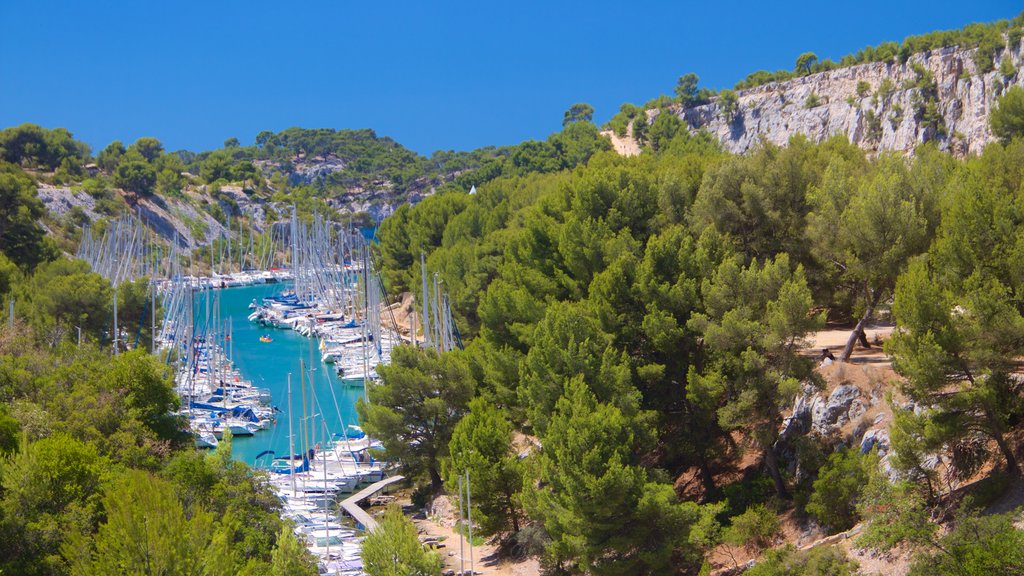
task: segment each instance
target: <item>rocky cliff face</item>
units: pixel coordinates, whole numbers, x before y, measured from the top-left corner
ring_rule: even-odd
[[[772,83],[738,92],[739,108],[732,118],[728,118],[718,101],[691,108],[674,107],[667,110],[683,119],[693,129],[704,129],[717,136],[727,151],[741,154],[762,140],[783,146],[794,134],[803,134],[813,141],[820,141],[837,134],[846,134],[854,144],[869,150],[910,153],[922,142],[935,140],[940,148],[958,155],[977,152],[994,139],[988,127],[988,115],[996,98],[1009,86],[1024,84],[1024,73],[1018,72],[1006,78],[1000,73],[998,63],[1004,54],[1009,54],[1016,69],[1021,67],[1021,48],[1020,44],[997,54],[995,71],[979,73],[972,58],[974,51],[951,47],[915,55],[906,63],[870,63],[820,73],[783,82]],[[914,87],[919,77],[915,64],[931,72],[937,89],[936,109],[941,119],[937,126],[915,114],[915,105],[920,102],[920,91]],[[865,95],[858,95],[857,85],[865,81],[870,88]],[[886,81],[893,87],[890,93],[879,93],[879,89]],[[660,111],[649,111],[649,121],[653,121]],[[815,106],[808,105],[815,97],[819,103]]]

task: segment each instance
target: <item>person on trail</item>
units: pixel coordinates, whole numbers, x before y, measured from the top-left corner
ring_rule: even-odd
[[[835,359],[829,348],[826,347],[822,349],[822,354],[821,359],[822,361],[826,360],[835,361]]]

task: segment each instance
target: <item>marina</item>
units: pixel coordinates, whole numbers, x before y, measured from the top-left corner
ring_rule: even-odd
[[[361,533],[376,524],[357,502],[401,479],[387,476],[388,465],[373,458],[378,444],[360,429],[355,405],[378,378],[377,366],[390,364],[391,349],[403,341],[441,351],[462,345],[449,305],[436,274],[431,276],[421,259],[421,309],[398,320],[394,308],[410,310],[411,302],[390,302],[369,260],[369,242],[363,234],[315,216],[305,223],[293,216],[286,230],[270,233],[267,243],[225,236],[209,254],[209,262],[197,264],[191,255],[179,254],[174,242],[167,248],[154,243],[138,219],[122,217],[95,239],[87,231],[79,255],[114,283],[154,277],[149,283],[149,315],[153,324],[152,349],[172,368],[181,405],[178,413],[188,425],[198,449],[216,449],[230,436],[232,457],[268,475],[269,484],[282,502],[282,516],[294,524],[296,534],[319,560],[321,574],[362,575]],[[133,347],[130,334],[116,335],[113,350]],[[342,513],[352,518],[343,524]]]

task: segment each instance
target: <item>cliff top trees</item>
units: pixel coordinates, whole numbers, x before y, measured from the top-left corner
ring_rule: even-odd
[[[86,144],[75,140],[70,132],[63,128],[48,130],[34,124],[26,123],[16,127],[0,130],[0,160],[29,168],[56,170],[66,158],[78,163],[89,156],[89,149]]]
[[[594,109],[591,105],[584,103],[575,103],[565,112],[562,124],[564,128],[570,124],[580,122],[591,122],[593,118]]]
[[[795,70],[803,75],[807,75],[810,74],[815,63],[817,63],[818,59],[817,55],[812,52],[806,52],[799,55],[796,61]]]
[[[42,262],[55,256],[53,247],[46,239],[42,228],[37,222],[45,212],[42,204],[37,197],[34,184],[18,167],[0,161],[0,247],[10,260],[23,269],[30,270]]]

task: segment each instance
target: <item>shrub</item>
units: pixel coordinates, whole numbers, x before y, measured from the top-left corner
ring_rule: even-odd
[[[878,95],[881,99],[886,100],[892,95],[895,90],[895,86],[892,80],[888,78],[884,78],[880,83],[876,91],[876,95]]]
[[[996,105],[990,114],[989,119],[990,125],[994,134],[1005,142],[1024,134],[1024,88],[1015,86],[1006,91],[997,101]]]
[[[862,98],[867,96],[870,92],[871,84],[864,80],[857,82],[856,91],[857,95]]]
[[[820,522],[834,532],[842,531],[851,528],[859,519],[857,506],[864,488],[869,478],[870,469],[877,466],[877,457],[873,455],[862,455],[857,449],[846,449],[831,455],[820,471],[818,479],[813,483],[813,491],[806,510]]]
[[[877,142],[882,137],[882,127],[881,118],[874,111],[869,109],[865,112],[866,132],[866,140],[872,142]]]
[[[755,565],[745,572],[743,576],[854,576],[859,573],[857,569],[857,564],[849,559],[843,550],[835,547],[820,546],[807,551],[798,551],[791,545],[782,548],[768,551],[763,555]]]
[[[732,518],[730,527],[725,531],[724,538],[725,542],[733,545],[740,546],[755,550],[764,548],[773,544],[780,530],[780,522],[774,511],[761,504],[757,504],[748,508],[744,513]]]
[[[816,107],[820,105],[821,103],[819,96],[815,93],[812,92],[806,99],[803,106],[807,109],[811,109]]]
[[[1000,73],[1004,78],[1008,79],[1015,75],[1017,71],[1016,67],[1013,65],[1012,60],[1009,55],[1004,55],[1001,60],[999,69]]]

